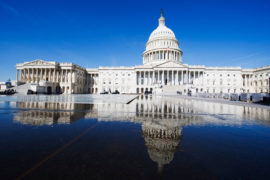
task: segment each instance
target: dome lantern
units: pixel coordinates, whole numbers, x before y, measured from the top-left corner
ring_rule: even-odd
[[[163,16],[163,9],[161,9],[161,15],[159,19],[159,26],[165,26],[165,18]]]

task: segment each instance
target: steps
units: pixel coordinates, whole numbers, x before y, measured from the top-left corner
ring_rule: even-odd
[[[172,86],[168,85],[164,85],[162,88],[163,90],[162,94],[164,95],[168,95],[177,94],[177,91],[183,91],[183,86],[178,85]]]
[[[27,94],[28,90],[31,90],[31,86],[33,86],[33,84],[29,83],[25,83],[27,84],[20,85],[13,88],[15,90],[17,90],[15,91],[19,94]]]

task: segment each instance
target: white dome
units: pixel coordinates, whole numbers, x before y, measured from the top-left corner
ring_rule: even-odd
[[[151,34],[148,41],[150,41],[158,39],[173,39],[177,40],[176,39],[174,32],[169,28],[164,25],[159,25]]]
[[[159,39],[166,39],[170,40],[171,39],[176,40],[175,34],[174,33],[170,28],[166,27],[165,22],[165,18],[163,16],[163,12],[161,12],[161,17],[159,19],[159,25],[151,34],[149,38],[148,42]]]
[[[177,61],[181,63],[182,61],[182,54],[183,54],[179,47],[179,43],[175,36],[174,32],[169,28],[165,26],[165,19],[163,16],[163,11],[161,11],[161,16],[158,21],[159,21],[159,25],[158,26],[151,34],[146,44],[146,48],[143,54],[143,62],[144,64],[151,63],[158,63],[164,60],[167,61]]]

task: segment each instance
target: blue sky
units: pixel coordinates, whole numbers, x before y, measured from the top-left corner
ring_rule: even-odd
[[[270,65],[270,1],[266,0],[250,0],[202,1],[182,0],[172,1],[168,0],[158,1],[135,0],[111,1],[84,1],[78,0],[74,1],[40,0],[0,0],[0,81],[6,81],[9,77],[14,80],[16,75],[15,67],[16,63],[38,59],[62,62],[72,62],[85,67],[112,66],[129,66],[143,64],[141,55],[150,34],[157,26],[161,8],[163,8],[167,26],[173,30],[180,43],[180,47],[183,51],[183,63],[194,65],[197,64],[209,66],[241,66],[245,68],[250,68]]]

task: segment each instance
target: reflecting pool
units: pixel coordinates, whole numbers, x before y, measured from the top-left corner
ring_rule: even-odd
[[[122,101],[103,100],[107,96],[99,96],[91,99],[91,103],[83,103],[80,96],[74,96],[72,101],[48,101],[44,96],[42,101],[28,99],[19,101],[5,97],[0,97],[0,136],[1,150],[0,179],[115,179],[246,179],[270,179],[269,167],[270,161],[270,110],[266,108],[261,108],[240,106],[172,97],[140,96],[129,104]],[[121,96],[116,96],[121,100]]]

